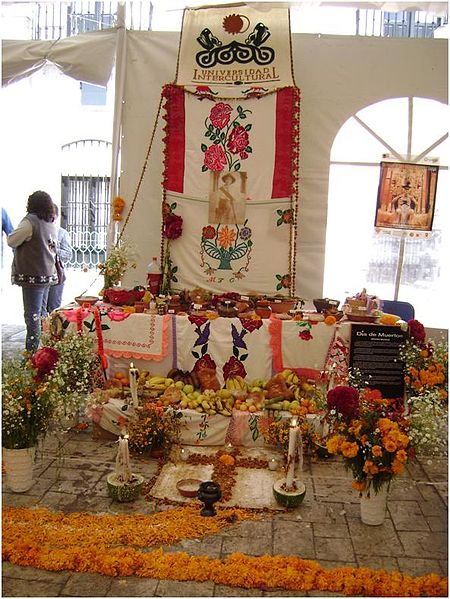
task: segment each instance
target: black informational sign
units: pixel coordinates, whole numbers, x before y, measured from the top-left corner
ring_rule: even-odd
[[[406,341],[406,333],[397,326],[389,326],[370,324],[351,324],[350,367],[358,370],[361,374],[368,387],[380,390],[384,398],[398,398],[403,396],[404,390],[403,370],[404,366],[399,354],[400,346]]]

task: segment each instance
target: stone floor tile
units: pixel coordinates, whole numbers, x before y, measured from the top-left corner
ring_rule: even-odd
[[[421,496],[414,481],[410,480],[394,480],[394,484],[391,484],[388,494],[388,501],[393,500],[400,500],[418,501],[423,500]]]
[[[342,479],[345,480],[352,480],[352,476],[350,471],[346,470],[342,462],[330,461],[320,461],[322,462],[311,463],[311,470],[313,477],[327,478],[331,478],[334,480]]]
[[[315,537],[342,538],[349,538],[349,531],[348,527],[346,523],[333,523],[331,524],[327,523],[317,522],[313,524],[313,531]]]
[[[111,597],[150,597],[155,596],[155,593],[159,580],[150,578],[130,577],[123,577],[118,578],[114,578],[108,592],[107,592],[106,596]]]
[[[314,494],[315,498],[322,501],[326,498],[331,498],[335,502],[359,502],[359,498],[356,492],[352,488],[350,479],[339,478],[339,479],[316,477],[314,479]]]
[[[39,502],[39,507],[45,507],[53,509],[57,511],[80,511],[77,507],[79,504],[79,500],[78,495],[74,494],[58,493],[59,492],[48,491],[42,498]]]
[[[222,550],[222,557],[225,557],[233,553],[238,552],[254,556],[260,556],[266,554],[272,554],[272,538],[268,537],[264,538],[260,537],[243,537],[240,536],[236,537],[223,537]]]
[[[214,592],[214,582],[184,582],[169,580],[161,580],[158,584],[154,596],[159,597],[212,597]]]
[[[104,597],[108,592],[114,579],[112,577],[104,576],[100,574],[90,573],[72,573],[63,588],[62,587],[61,596],[77,597],[90,596]]]
[[[418,531],[422,530],[429,531],[430,529],[421,511],[419,503],[412,501],[393,501],[389,501],[388,509],[396,530],[413,530]]]
[[[307,522],[318,522],[332,524],[345,522],[345,517],[342,513],[343,509],[343,503],[337,502],[313,501],[309,502],[303,502],[301,506],[294,512],[285,512],[274,516],[274,521],[281,520],[291,520]]]
[[[379,556],[359,554],[355,557],[357,557],[357,563],[359,568],[369,568],[375,570],[385,570],[388,572],[398,571],[399,567],[398,558],[391,557],[387,556]]]
[[[439,532],[419,532],[399,531],[398,534],[405,551],[405,556],[410,556],[415,558],[436,559],[443,559],[447,558],[448,548],[447,534]]]
[[[308,591],[307,596],[310,597],[339,597],[343,596],[342,593],[331,592],[329,591],[325,591],[319,590],[321,591]]]
[[[430,530],[437,532],[446,532],[448,528],[448,518],[446,514],[441,514],[436,516],[426,516],[425,518]]]
[[[53,572],[41,569],[17,565],[7,562],[3,562],[2,567],[2,575],[11,578],[15,578],[23,580],[47,582],[64,584],[71,574],[69,571]]]
[[[246,537],[250,535],[257,537],[264,537],[272,535],[272,523],[270,520],[264,521],[245,521],[241,522],[238,526],[234,526],[228,529],[223,532],[223,536],[239,536]]]
[[[323,560],[334,560],[350,562],[356,562],[355,555],[352,543],[349,538],[338,538],[316,537],[314,542],[316,559],[320,562]]]
[[[433,573],[437,574],[441,576],[444,575],[439,564],[439,560],[433,559],[427,559],[411,558],[400,558],[398,559],[400,571],[404,574],[408,574],[412,576],[421,576]]]
[[[221,557],[222,547],[222,537],[214,535],[201,540],[194,539],[184,540],[176,545],[166,546],[162,547],[164,551],[168,553],[181,552],[185,552],[190,555],[201,556],[206,556],[214,559],[218,559]]]
[[[434,456],[430,457],[418,456],[417,460],[423,467],[426,472],[427,476],[430,481],[446,481],[448,474],[448,459]]]
[[[60,590],[63,585],[59,583],[51,583],[43,581],[33,581],[31,585],[29,580],[15,579],[3,577],[2,582],[2,597],[56,597],[60,595]]]
[[[420,482],[417,485],[417,489],[420,495],[422,501],[435,501],[442,502],[442,506],[445,507],[446,506],[446,502],[442,500],[441,492],[446,490],[446,486],[442,483]]]
[[[42,497],[33,495],[27,493],[26,495],[19,493],[15,493],[2,491],[2,507],[35,507],[40,501]]]
[[[441,570],[444,576],[448,576],[448,560],[446,559],[444,560],[438,560],[441,568]]]
[[[347,567],[357,568],[358,566],[356,561],[352,561],[348,562],[344,561],[336,560],[320,559],[320,565],[326,569],[331,570],[336,568],[340,568]]]
[[[410,475],[410,477],[417,481],[421,480],[425,481],[428,480],[427,474],[422,465],[417,459],[409,459],[406,464],[406,468]]]
[[[233,587],[223,585],[219,585],[215,584],[213,597],[259,597],[263,596],[263,592],[259,589],[249,589]]]
[[[313,532],[312,525],[309,523],[300,522],[296,523],[282,521],[274,522],[273,543],[273,555],[293,555],[298,556],[304,559],[315,559]]]
[[[379,526],[369,526],[364,524],[357,518],[349,520],[350,533],[355,551],[356,555],[363,555],[370,554],[374,556],[385,556],[398,557],[404,555],[403,547],[398,538],[392,523],[389,519],[385,519],[384,523]]]

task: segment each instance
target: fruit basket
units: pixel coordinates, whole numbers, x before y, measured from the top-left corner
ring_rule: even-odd
[[[116,288],[113,287],[105,289],[103,296],[105,301],[114,305],[134,305],[138,301],[142,299],[145,293],[145,289],[139,290],[132,289]]]

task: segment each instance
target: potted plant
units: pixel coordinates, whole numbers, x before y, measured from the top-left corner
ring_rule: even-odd
[[[354,387],[338,386],[329,391],[327,397],[332,433],[327,442],[328,453],[342,455],[345,467],[352,471],[353,477],[352,487],[360,492],[361,518],[364,523],[376,525],[384,522],[387,494],[392,478],[403,471],[407,460],[410,441],[408,431],[408,421],[402,414],[394,400],[383,399],[379,391],[367,389],[360,391]]]
[[[139,453],[150,452],[150,455],[158,458],[163,456],[172,444],[178,442],[181,426],[182,412],[174,410],[170,407],[165,409],[161,406],[158,406],[151,402],[147,402],[144,406],[137,408],[137,418],[129,423],[128,431],[129,437],[129,446],[131,450]]]
[[[7,486],[13,491],[20,492],[28,490],[33,484],[32,474],[35,449],[38,443],[48,432],[61,430],[69,420],[77,416],[86,399],[86,395],[91,383],[91,368],[95,361],[91,341],[76,334],[70,334],[65,337],[41,348],[32,355],[21,359],[6,360],[3,366],[2,379],[2,444]]]

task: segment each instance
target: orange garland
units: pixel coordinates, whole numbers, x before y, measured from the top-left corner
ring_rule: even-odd
[[[271,556],[251,557],[237,552],[223,560],[213,559],[206,556],[191,556],[182,552],[166,553],[161,549],[149,552],[144,549],[155,544],[174,543],[184,538],[198,538],[217,533],[232,520],[256,517],[245,510],[221,509],[215,518],[201,518],[196,507],[192,506],[157,513],[153,515],[95,515],[79,513],[62,514],[43,509],[7,508],[3,509],[3,559],[19,565],[55,571],[66,570],[95,573],[110,576],[135,576],[184,581],[212,581],[217,584],[244,588],[271,589],[284,589],[292,591],[320,591],[335,592],[350,596],[447,596],[448,580],[435,574],[416,577],[395,572],[348,567],[326,569],[316,562],[292,556]]]

